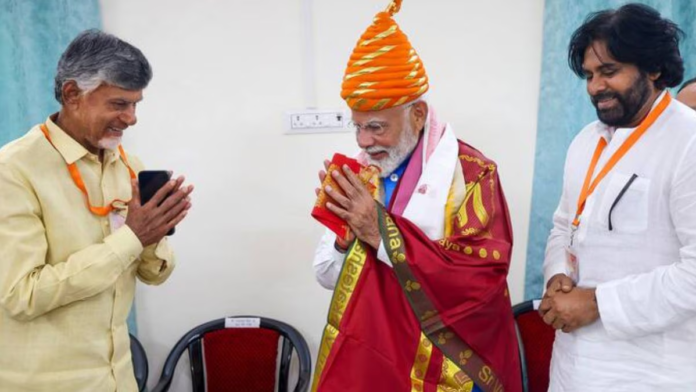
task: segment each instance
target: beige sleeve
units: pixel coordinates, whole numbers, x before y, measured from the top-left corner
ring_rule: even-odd
[[[95,295],[112,286],[119,277],[140,255],[143,250],[141,243],[129,227],[124,226],[107,237],[103,243],[95,244],[70,255],[66,260],[51,265],[46,262],[48,250],[44,227],[41,217],[41,208],[32,188],[8,165],[0,164],[0,239],[0,304],[11,316],[21,320],[30,320],[57,308]]]

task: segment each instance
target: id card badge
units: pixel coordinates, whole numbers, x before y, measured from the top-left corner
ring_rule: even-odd
[[[109,221],[111,230],[111,234],[124,226],[128,210],[127,204],[124,201],[117,200],[112,203],[113,210],[109,214]]]
[[[116,231],[120,228],[125,224],[126,217],[122,214],[122,210],[115,210],[110,213],[109,214],[109,218],[111,230],[112,233]]]
[[[577,284],[579,280],[579,262],[576,250],[574,246],[570,245],[566,247],[566,272],[568,276],[572,279],[575,284]]]
[[[571,228],[571,232],[569,245],[566,248],[566,274],[572,279],[575,284],[577,284],[579,280],[579,262],[576,248],[574,242],[578,226],[574,224]]]

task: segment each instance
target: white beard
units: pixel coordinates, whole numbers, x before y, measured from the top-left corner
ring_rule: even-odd
[[[368,164],[381,168],[380,177],[385,178],[387,177],[402,164],[415,148],[419,140],[410,123],[407,123],[402,131],[398,145],[388,148],[377,146],[368,147],[364,150],[368,153],[367,158]],[[368,155],[380,152],[388,152],[388,157],[378,160],[374,160]]]
[[[98,142],[98,147],[102,149],[115,150],[121,143],[121,137],[107,137],[100,139]]]

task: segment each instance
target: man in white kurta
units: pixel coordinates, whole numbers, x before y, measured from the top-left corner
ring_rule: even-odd
[[[576,137],[569,148],[565,165],[562,197],[553,219],[553,227],[548,242],[544,268],[547,290],[540,311],[547,323],[558,329],[552,356],[550,391],[696,391],[696,253],[696,112],[670,97],[664,87],[672,87],[681,81],[682,66],[652,73],[641,64],[631,64],[610,50],[624,44],[627,37],[607,35],[582,42],[582,37],[603,23],[610,24],[619,17],[608,13],[607,18],[588,22],[577,31],[571,43],[571,61],[575,56],[585,79],[600,120],[587,125]],[[588,170],[595,180],[607,165],[610,169],[581,207]],[[648,7],[633,6],[613,11],[626,20]],[[642,129],[646,132],[628,149],[626,142]],[[626,152],[612,168],[610,161],[622,148]],[[664,22],[655,11],[648,9],[647,14]],[[606,147],[598,154],[600,139],[606,140]],[[591,170],[593,156],[599,156],[595,170]],[[645,30],[643,19],[632,24]],[[575,269],[571,256],[578,258]],[[678,38],[671,49],[677,49]]]

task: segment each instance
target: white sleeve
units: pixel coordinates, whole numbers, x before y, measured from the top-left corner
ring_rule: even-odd
[[[377,256],[378,260],[382,261],[383,262],[390,267],[393,267],[393,265],[389,259],[389,257],[386,251],[386,249],[383,241],[380,241],[379,250],[378,248]]]
[[[598,285],[596,294],[600,316],[605,328],[610,336],[617,339],[630,339],[664,331],[696,316],[696,150],[695,139],[692,139],[675,171],[669,194],[669,206],[671,218],[680,242],[680,257],[671,264],[659,267],[650,272],[608,282]]]
[[[345,254],[341,253],[335,249],[334,244],[337,236],[331,231],[327,229],[322,237],[320,242],[316,250],[313,264],[317,281],[325,288],[330,290],[334,289],[341,270],[343,265]]]
[[[336,238],[336,234],[327,229],[322,237],[320,242],[316,250],[313,264],[317,281],[326,289],[333,290],[340,274],[346,254],[339,252],[334,245]],[[380,246],[377,254],[377,258],[388,266],[392,267],[383,242],[380,242]]]
[[[543,267],[544,279],[544,291],[549,280],[556,274],[565,274],[566,272],[565,249],[569,242],[569,232],[568,228],[569,220],[569,216],[565,206],[564,195],[562,195],[561,200],[553,216],[553,226],[548,238]]]
[[[571,216],[569,209],[568,197],[566,187],[565,172],[567,172],[567,167],[568,163],[566,161],[566,166],[564,173],[563,189],[558,206],[553,215],[553,225],[548,238],[543,267],[544,281],[544,292],[549,279],[557,274],[566,274],[566,247],[569,243],[570,236],[569,227]]]

